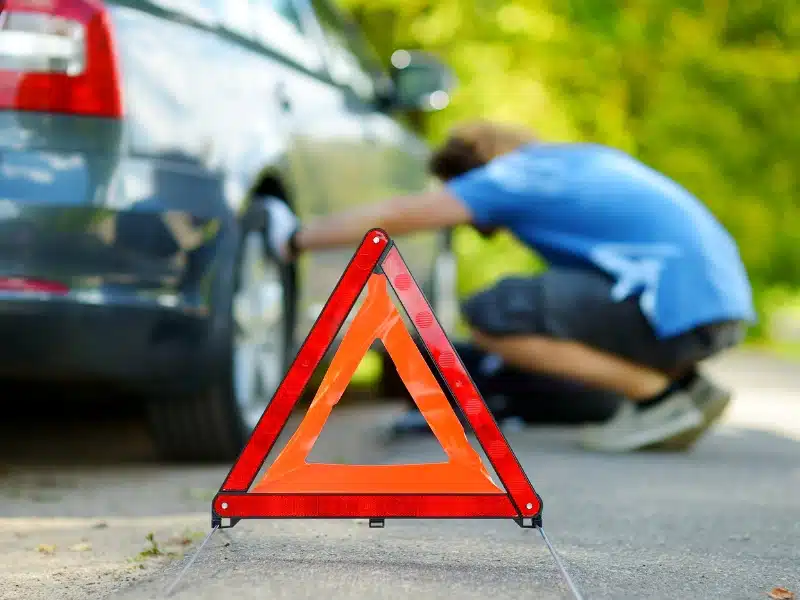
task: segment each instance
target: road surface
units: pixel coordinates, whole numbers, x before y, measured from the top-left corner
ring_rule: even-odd
[[[709,366],[716,375],[737,388],[738,395],[723,424],[690,453],[605,456],[576,450],[571,430],[541,429],[509,433],[509,440],[544,502],[544,526],[587,600],[633,598],[756,600],[780,585],[800,593],[800,372],[796,365],[739,352]],[[182,469],[148,462],[148,446],[135,427],[92,432],[108,449],[100,459],[80,460],[98,442],[86,432],[71,435],[63,452],[51,450],[61,442],[52,425],[36,434],[49,437],[44,451],[34,434],[6,437],[0,445],[6,464],[0,496],[0,599],[89,599],[140,600],[160,597],[209,528],[208,504],[230,466]],[[551,599],[571,597],[538,534],[501,521],[387,521],[385,529],[369,529],[365,522],[349,520],[316,522],[280,521],[242,522],[232,530],[230,540],[217,533],[172,597],[201,600],[306,598],[388,600],[412,598]],[[333,462],[396,462],[437,460],[443,453],[430,438],[381,447],[375,441],[376,423],[389,419],[394,407],[339,407],[311,456]],[[119,438],[127,439],[115,455],[112,450]]]

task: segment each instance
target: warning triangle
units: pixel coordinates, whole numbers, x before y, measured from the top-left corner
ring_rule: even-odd
[[[394,244],[382,230],[369,231],[344,273],[289,370],[212,503],[212,522],[219,526],[221,519],[276,518],[512,518],[525,527],[540,523],[542,503],[411,274]],[[382,342],[412,396],[447,456],[446,462],[403,465],[351,465],[310,463],[306,461],[332,410],[342,396],[359,363],[376,339]],[[314,372],[365,287],[367,297],[348,328],[299,427],[258,483],[252,485]],[[448,400],[446,390],[461,409],[504,488],[495,485]],[[413,339],[388,291],[393,290],[448,389],[443,390]]]
[[[387,291],[385,275],[373,274],[368,281],[368,292],[365,302],[348,328],[305,417],[292,437],[253,491],[260,492],[356,493],[492,493],[501,491],[492,481],[479,456],[469,443],[464,430],[402,320]],[[380,339],[396,365],[401,376],[448,457],[448,462],[413,465],[331,465],[305,462],[334,407],[344,392],[360,361],[375,339]]]

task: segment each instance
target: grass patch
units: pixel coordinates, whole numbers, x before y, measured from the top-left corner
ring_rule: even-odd
[[[136,555],[133,560],[135,562],[141,562],[160,557],[177,557],[179,553],[163,550],[158,542],[155,538],[155,534],[151,532],[146,535],[145,539],[148,543],[147,547]]]

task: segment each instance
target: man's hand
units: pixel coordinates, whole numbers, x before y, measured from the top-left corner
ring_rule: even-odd
[[[268,249],[276,258],[284,262],[288,262],[295,259],[294,250],[291,246],[291,241],[299,227],[299,220],[286,203],[277,198],[268,198],[264,204],[267,215],[267,219],[265,236]]]

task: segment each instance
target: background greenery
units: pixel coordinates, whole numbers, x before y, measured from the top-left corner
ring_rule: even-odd
[[[759,308],[763,315],[776,303],[794,302],[800,281],[800,118],[800,5],[794,0],[680,0],[612,2],[605,0],[339,0],[360,23],[376,50],[386,60],[397,47],[431,50],[452,66],[461,82],[448,109],[425,120],[425,132],[433,142],[440,140],[452,122],[477,116],[524,123],[548,139],[598,141],[624,149],[676,179],[703,199],[736,237],[756,290]],[[477,241],[462,233],[461,241],[475,250]],[[484,267],[474,262],[473,272]]]

